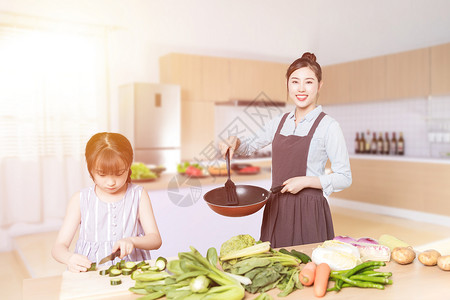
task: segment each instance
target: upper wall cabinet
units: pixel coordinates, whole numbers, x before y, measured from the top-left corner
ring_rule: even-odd
[[[230,59],[217,57],[209,57],[203,56],[201,62],[202,90],[202,97],[200,100],[211,102],[220,102],[229,100],[230,90]]]
[[[351,62],[349,63],[350,73],[350,102],[364,102],[385,99],[386,93],[385,81],[384,80],[386,72],[386,60],[384,56],[377,57]]]
[[[431,47],[431,95],[436,95],[450,94],[450,43],[447,44]]]
[[[287,99],[285,74],[288,65],[279,63],[250,60],[225,58],[173,53],[160,57],[160,82],[164,83],[177,84],[181,86],[181,97],[183,101],[201,101],[214,102],[227,101],[236,99],[247,100],[252,100],[260,97],[261,93],[264,93],[266,97],[274,101],[284,101]]]
[[[326,66],[322,68],[322,78],[323,84],[319,92],[319,104],[327,104],[346,103],[350,101],[350,64],[338,64],[334,65]]]
[[[287,69],[288,65],[278,63],[238,59],[230,59],[230,99],[239,99],[248,100],[259,99],[263,93],[265,97],[273,101],[286,101],[287,98],[285,73]]]
[[[180,85],[181,89],[181,98],[183,101],[187,100],[200,101],[203,97],[203,79],[201,66],[202,60],[202,56],[181,54],[171,54],[160,57],[159,64],[160,62],[160,82],[163,83]]]
[[[386,58],[386,74],[385,78],[386,92],[385,99],[396,99],[416,97],[427,97],[430,92],[430,52],[429,48],[414,50],[385,56]]]

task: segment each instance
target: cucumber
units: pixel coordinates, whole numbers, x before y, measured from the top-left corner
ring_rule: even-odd
[[[155,263],[155,265],[158,269],[158,270],[162,271],[166,269],[167,263],[167,259],[161,256],[159,257],[158,257]]]
[[[94,262],[93,264],[92,262],[90,268],[87,269],[87,271],[94,271],[98,268],[96,268],[96,263]]]
[[[119,278],[113,278],[110,280],[110,284],[113,285],[113,286],[122,284],[122,280]]]
[[[305,263],[305,264],[312,261],[310,257],[304,253],[298,251],[294,249],[292,250],[291,251],[292,255],[293,254],[303,262],[301,263]]]
[[[113,277],[118,276],[122,274],[122,271],[116,268],[114,268],[110,270],[109,275],[111,277]]]
[[[122,275],[127,275],[127,276],[132,274],[133,270],[128,268],[123,268],[121,271]]]
[[[99,275],[100,275],[104,276],[109,274],[110,270],[108,269],[103,270],[99,271]]]

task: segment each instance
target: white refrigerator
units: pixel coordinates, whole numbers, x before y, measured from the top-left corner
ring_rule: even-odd
[[[119,131],[129,139],[133,146],[135,153],[134,161],[152,165],[163,166],[168,170],[176,170],[176,166],[180,161],[181,123],[181,113],[180,86],[168,84],[140,83],[130,83],[119,87]]]

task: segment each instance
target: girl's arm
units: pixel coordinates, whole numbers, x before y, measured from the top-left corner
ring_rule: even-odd
[[[131,237],[119,240],[113,247],[112,252],[113,252],[120,248],[121,252],[119,257],[122,258],[129,254],[136,248],[147,250],[154,250],[159,248],[162,244],[162,240],[157,226],[149,196],[145,189],[142,189],[142,194],[140,200],[138,213],[138,217],[145,233],[145,236],[139,236]]]
[[[68,269],[73,272],[79,272],[86,271],[91,265],[91,263],[85,255],[75,254],[68,250],[77,230],[81,220],[80,203],[79,205],[80,193],[76,193],[70,200],[67,208],[66,215],[52,250],[52,257],[59,262],[67,265]]]

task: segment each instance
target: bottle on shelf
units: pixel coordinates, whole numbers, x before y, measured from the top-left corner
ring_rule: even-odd
[[[383,147],[383,154],[388,155],[390,150],[390,143],[389,136],[388,132],[385,132],[385,137]]]
[[[365,153],[365,146],[366,142],[364,134],[364,132],[362,132],[361,135],[360,141],[359,146],[360,144],[359,153]]]
[[[355,142],[355,146],[354,147],[355,153],[360,153],[360,141],[359,134],[360,133],[356,132]]]
[[[370,134],[370,130],[367,130],[367,140],[365,140],[365,149],[364,153],[370,154],[371,152],[371,145]]]
[[[377,142],[377,153],[379,154],[383,154],[383,142],[384,144],[382,134],[380,131],[379,136]]]
[[[395,155],[397,155],[397,143],[396,134],[394,131],[392,134],[392,138],[390,144],[390,154]]]
[[[373,135],[371,143],[371,153],[373,154],[377,154],[377,142],[376,133],[374,132],[373,131]]]
[[[399,137],[397,145],[397,149],[398,155],[404,155],[405,146],[404,141],[403,134],[401,131],[399,134]]]

